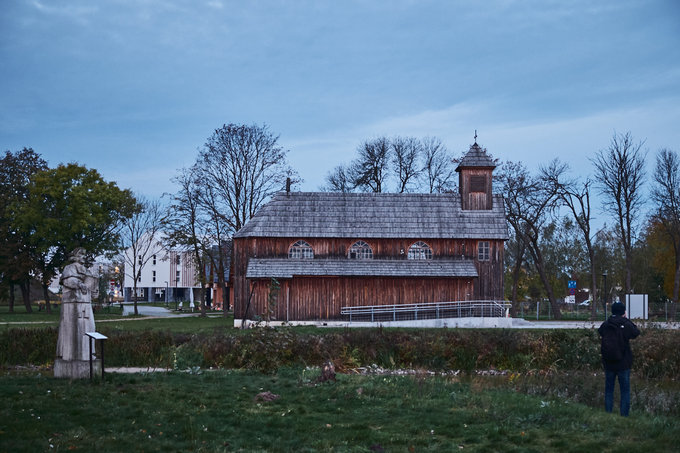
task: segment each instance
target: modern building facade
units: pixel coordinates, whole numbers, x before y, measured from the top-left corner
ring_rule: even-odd
[[[160,241],[156,241],[148,253],[149,259],[144,262],[139,259],[137,265],[142,267],[140,276],[137,282],[137,300],[149,302],[174,302],[193,301],[199,297],[200,287],[197,276],[195,261],[189,251],[175,250],[168,250],[164,248]],[[134,300],[134,289],[132,273],[129,268],[132,257],[131,248],[125,251],[126,257],[126,268],[124,283],[124,299],[129,302]]]

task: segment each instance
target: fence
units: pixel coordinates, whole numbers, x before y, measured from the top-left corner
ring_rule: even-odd
[[[470,317],[506,317],[509,304],[503,301],[454,301],[450,302],[420,303],[414,304],[381,305],[346,307],[341,307],[341,315],[349,319],[349,322],[369,321],[374,322],[403,321]]]
[[[554,315],[552,309],[548,300],[539,301],[523,302],[518,304],[516,317],[532,320],[547,320],[554,319]],[[680,322],[680,310],[675,309],[675,317],[673,317],[673,305],[672,301],[650,302],[648,306],[649,321],[664,322]],[[560,308],[563,319],[572,319],[583,320],[590,319],[591,309],[589,305],[571,304],[560,303]],[[605,320],[605,312],[601,302],[596,305],[596,319]],[[609,306],[608,305],[606,316],[611,315]]]

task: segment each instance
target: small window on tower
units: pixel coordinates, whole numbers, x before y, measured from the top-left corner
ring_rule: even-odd
[[[475,175],[470,177],[470,192],[486,192],[486,177],[482,175]]]

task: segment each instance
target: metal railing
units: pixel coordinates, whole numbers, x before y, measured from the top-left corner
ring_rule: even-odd
[[[377,322],[423,320],[451,318],[476,317],[486,318],[493,317],[506,317],[510,304],[503,301],[487,301],[477,300],[475,301],[460,301],[425,303],[388,305],[381,305],[346,307],[341,307],[341,315],[349,318],[349,322]]]

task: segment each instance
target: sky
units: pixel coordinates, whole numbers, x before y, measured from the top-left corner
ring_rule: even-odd
[[[608,146],[614,134],[630,132],[647,152],[648,173],[653,170],[655,152],[664,147],[680,153],[680,0],[449,0],[286,1],[168,0],[3,0],[0,10],[0,151],[31,147],[53,166],[73,161],[96,169],[107,179],[152,199],[176,190],[170,178],[195,161],[199,149],[214,130],[227,123],[268,125],[288,154],[288,161],[304,180],[298,190],[317,191],[328,171],[351,160],[362,141],[382,136],[438,136],[456,158],[470,148],[477,130],[479,144],[500,161],[522,161],[533,171],[557,158],[569,164],[575,177],[593,175],[591,157]]]

